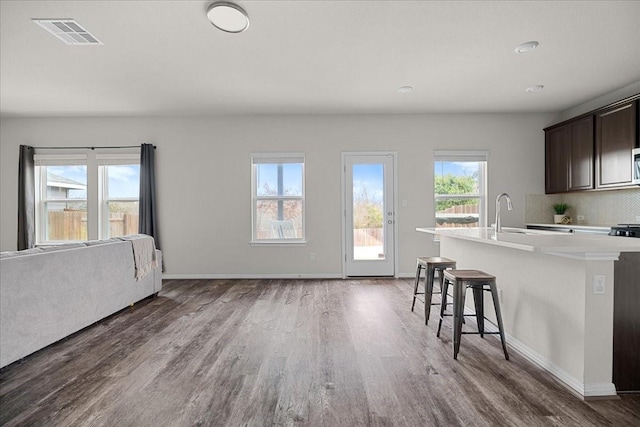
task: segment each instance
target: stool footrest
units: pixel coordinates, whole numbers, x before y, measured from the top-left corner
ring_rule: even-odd
[[[482,332],[483,335],[500,334],[500,332]],[[466,332],[464,331],[460,333],[463,334],[480,334],[482,333],[478,332]]]
[[[476,314],[465,314],[462,316],[469,317],[476,317]],[[448,313],[447,313],[443,313],[442,316],[446,316],[450,317],[455,315]],[[447,305],[453,305],[453,303],[447,303]],[[432,305],[434,305],[433,303]]]

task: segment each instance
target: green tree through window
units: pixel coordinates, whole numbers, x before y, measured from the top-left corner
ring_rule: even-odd
[[[486,170],[488,153],[479,151],[435,151],[434,156],[434,190],[435,224],[436,228],[447,227],[481,227],[486,226]]]

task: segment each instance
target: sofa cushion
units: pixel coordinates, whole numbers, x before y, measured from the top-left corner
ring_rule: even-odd
[[[85,247],[87,245],[84,243],[69,243],[67,244],[44,246],[38,248],[40,248],[42,252],[46,252],[63,250],[75,248]]]
[[[117,238],[109,238],[111,239],[99,240],[90,240],[85,243],[86,246],[93,246],[113,243],[120,242],[121,240]]]
[[[32,249],[28,249],[19,251],[8,251],[0,252],[0,258],[6,258],[25,255],[37,253],[41,253],[42,252],[42,248],[30,248]]]

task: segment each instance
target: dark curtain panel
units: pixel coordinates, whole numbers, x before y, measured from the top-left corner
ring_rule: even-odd
[[[148,235],[154,238],[156,247],[160,249],[156,206],[157,200],[155,180],[155,165],[154,148],[153,144],[141,144],[140,174],[139,216],[139,233]]]
[[[35,247],[35,174],[34,150],[31,146],[20,145],[19,157],[18,198],[18,229],[17,250],[23,250]]]

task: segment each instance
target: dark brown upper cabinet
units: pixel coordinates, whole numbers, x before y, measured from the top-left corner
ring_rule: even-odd
[[[570,137],[570,154],[569,158],[570,162],[569,169],[569,190],[573,191],[578,190],[585,190],[594,188],[594,120],[593,116],[588,116],[569,123]]]
[[[640,147],[639,116],[639,104],[640,94],[638,94],[567,121],[545,128],[545,190],[546,194],[574,191],[627,187],[632,185],[632,148]]]
[[[594,162],[593,116],[587,116],[579,119],[567,122],[552,128],[545,129],[545,161],[546,165],[545,186],[546,194],[580,190],[592,189],[594,185],[593,174]]]
[[[632,185],[632,149],[636,147],[637,133],[637,116],[638,100],[628,102],[600,111],[596,113],[596,188],[606,188]]]
[[[545,191],[547,194],[564,192],[568,191],[569,185],[569,155],[570,151],[569,130],[567,126],[561,126],[549,130],[545,130]]]

